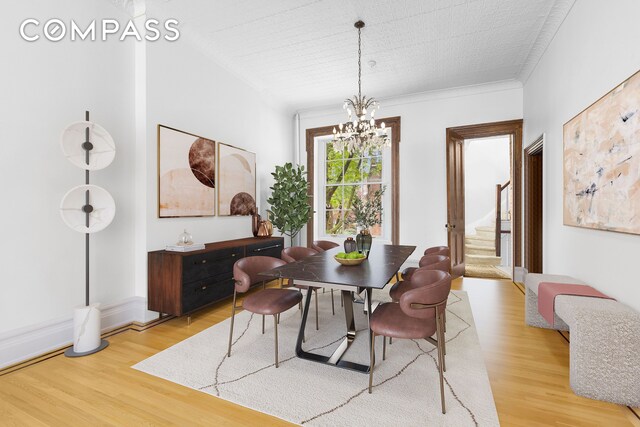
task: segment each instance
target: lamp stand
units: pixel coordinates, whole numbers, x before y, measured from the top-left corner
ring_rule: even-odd
[[[101,339],[101,314],[99,308],[99,304],[90,305],[90,268],[89,264],[90,246],[90,234],[85,232],[85,306],[74,309],[74,318],[73,347],[71,347],[64,352],[65,356],[70,357],[79,357],[89,355],[101,351],[109,345],[108,341]],[[85,141],[81,146],[85,151],[85,162],[89,166],[90,155],[93,145],[90,141],[90,129],[86,126],[85,135]],[[85,196],[85,205],[81,208],[85,214],[86,227],[90,227],[90,214],[93,210],[93,206],[90,203],[90,192],[86,189]],[[85,184],[90,185],[90,174],[89,169],[85,169]],[[89,111],[85,111],[85,121],[89,122]]]

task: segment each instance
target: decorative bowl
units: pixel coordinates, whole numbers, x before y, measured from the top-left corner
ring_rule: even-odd
[[[335,260],[342,265],[347,266],[352,266],[359,265],[367,259],[366,257],[361,258],[357,259],[348,259],[338,258],[334,256]]]

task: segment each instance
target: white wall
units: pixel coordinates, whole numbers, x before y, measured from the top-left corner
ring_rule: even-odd
[[[174,243],[185,227],[199,243],[247,237],[251,236],[250,217],[166,218],[157,218],[157,125],[162,124],[255,152],[257,160],[257,203],[262,215],[266,215],[267,203],[272,183],[271,173],[276,166],[292,160],[293,115],[278,105],[272,104],[261,93],[216,64],[187,42],[168,44],[147,43],[147,97],[146,134],[147,148],[147,250],[155,250]],[[146,296],[146,281],[136,284],[136,295]]]
[[[491,138],[473,139],[465,140],[464,166],[465,170],[465,227],[467,234],[473,234],[476,226],[493,226],[495,222],[496,202],[496,184],[505,184],[510,178],[510,137],[493,137]]]
[[[117,208],[115,220],[107,229],[93,236],[91,243],[91,276],[92,300],[109,304],[133,296],[133,274],[132,247],[134,199],[130,184],[133,180],[134,145],[133,96],[133,43],[114,40],[103,42],[72,42],[67,39],[56,43],[44,39],[29,44],[20,38],[18,28],[23,19],[36,18],[42,21],[55,17],[69,23],[71,18],[83,23],[104,17],[125,19],[124,15],[104,0],[34,0],[26,2],[13,2],[3,9],[0,28],[0,49],[3,58],[0,73],[2,100],[0,104],[0,188],[2,236],[0,278],[0,333],[29,325],[71,316],[73,307],[84,304],[84,235],[72,231],[62,222],[58,209],[63,195],[73,187],[84,183],[84,172],[67,161],[60,150],[59,139],[62,130],[70,123],[84,119],[84,110],[90,110],[91,118],[107,129],[115,140],[117,151],[115,162],[109,168],[91,173],[91,182],[107,189],[114,197]]]
[[[524,121],[525,127],[524,146],[531,144],[540,134],[545,133],[544,160],[544,272],[568,274],[585,281],[640,311],[640,291],[636,269],[640,236],[564,226],[562,216],[563,178],[562,125],[640,68],[639,27],[640,2],[633,0],[606,2],[595,0],[579,0],[574,6],[524,87]]]
[[[33,0],[13,3],[3,11],[0,40],[3,62],[0,68],[0,141],[0,188],[2,236],[0,279],[0,368],[71,343],[73,306],[84,305],[84,236],[65,227],[57,211],[62,197],[69,189],[84,182],[84,172],[65,160],[59,148],[59,135],[67,124],[84,119],[85,110],[111,133],[117,145],[116,161],[107,169],[91,173],[91,182],[104,187],[113,195],[117,206],[116,219],[107,229],[91,237],[92,302],[103,302],[103,329],[145,318],[147,250],[159,249],[175,241],[183,228],[188,228],[198,241],[205,242],[251,236],[250,218],[157,219],[157,157],[156,124],[161,123],[257,152],[259,207],[265,212],[273,166],[292,160],[293,114],[269,103],[267,97],[207,59],[183,37],[176,43],[123,41],[62,41],[55,43],[43,39],[31,44],[19,38],[18,28],[23,20],[32,17],[44,22],[52,17],[87,24],[93,19],[114,18],[125,24],[131,17],[105,0]],[[143,28],[143,16],[136,19],[139,28]]]
[[[400,171],[400,244],[416,244],[417,248],[410,259],[417,260],[427,247],[447,243],[445,224],[447,219],[446,202],[446,128],[481,123],[518,119],[522,117],[522,86],[517,82],[504,82],[493,84],[454,89],[380,100],[381,108],[376,117],[401,116]],[[328,108],[300,112],[300,149],[301,163],[306,163],[305,138],[305,129],[335,124],[345,120],[340,100],[336,100],[336,105]]]

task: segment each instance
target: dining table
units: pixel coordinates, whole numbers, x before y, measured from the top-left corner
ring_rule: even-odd
[[[371,356],[368,365],[343,359],[344,354],[354,341],[357,333],[354,316],[354,297],[362,295],[362,301],[368,324],[366,329],[370,345],[373,338],[370,326],[370,319],[376,305],[372,300],[373,289],[383,289],[398,272],[407,259],[415,250],[416,246],[384,244],[386,245],[375,245],[369,253],[368,258],[358,265],[342,265],[334,258],[343,248],[337,247],[261,273],[260,276],[291,280],[297,285],[320,288],[327,288],[341,290],[346,323],[346,333],[344,338],[330,356],[314,353],[303,349],[305,332],[312,292],[307,290],[295,351],[298,358],[304,359],[364,373],[368,373],[373,363]]]

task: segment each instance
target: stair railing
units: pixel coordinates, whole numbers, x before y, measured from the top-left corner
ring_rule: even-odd
[[[502,232],[501,228],[502,220],[502,193],[510,184],[510,180],[503,184],[496,184],[496,207],[495,230],[495,243],[496,257],[501,257],[501,238]]]

